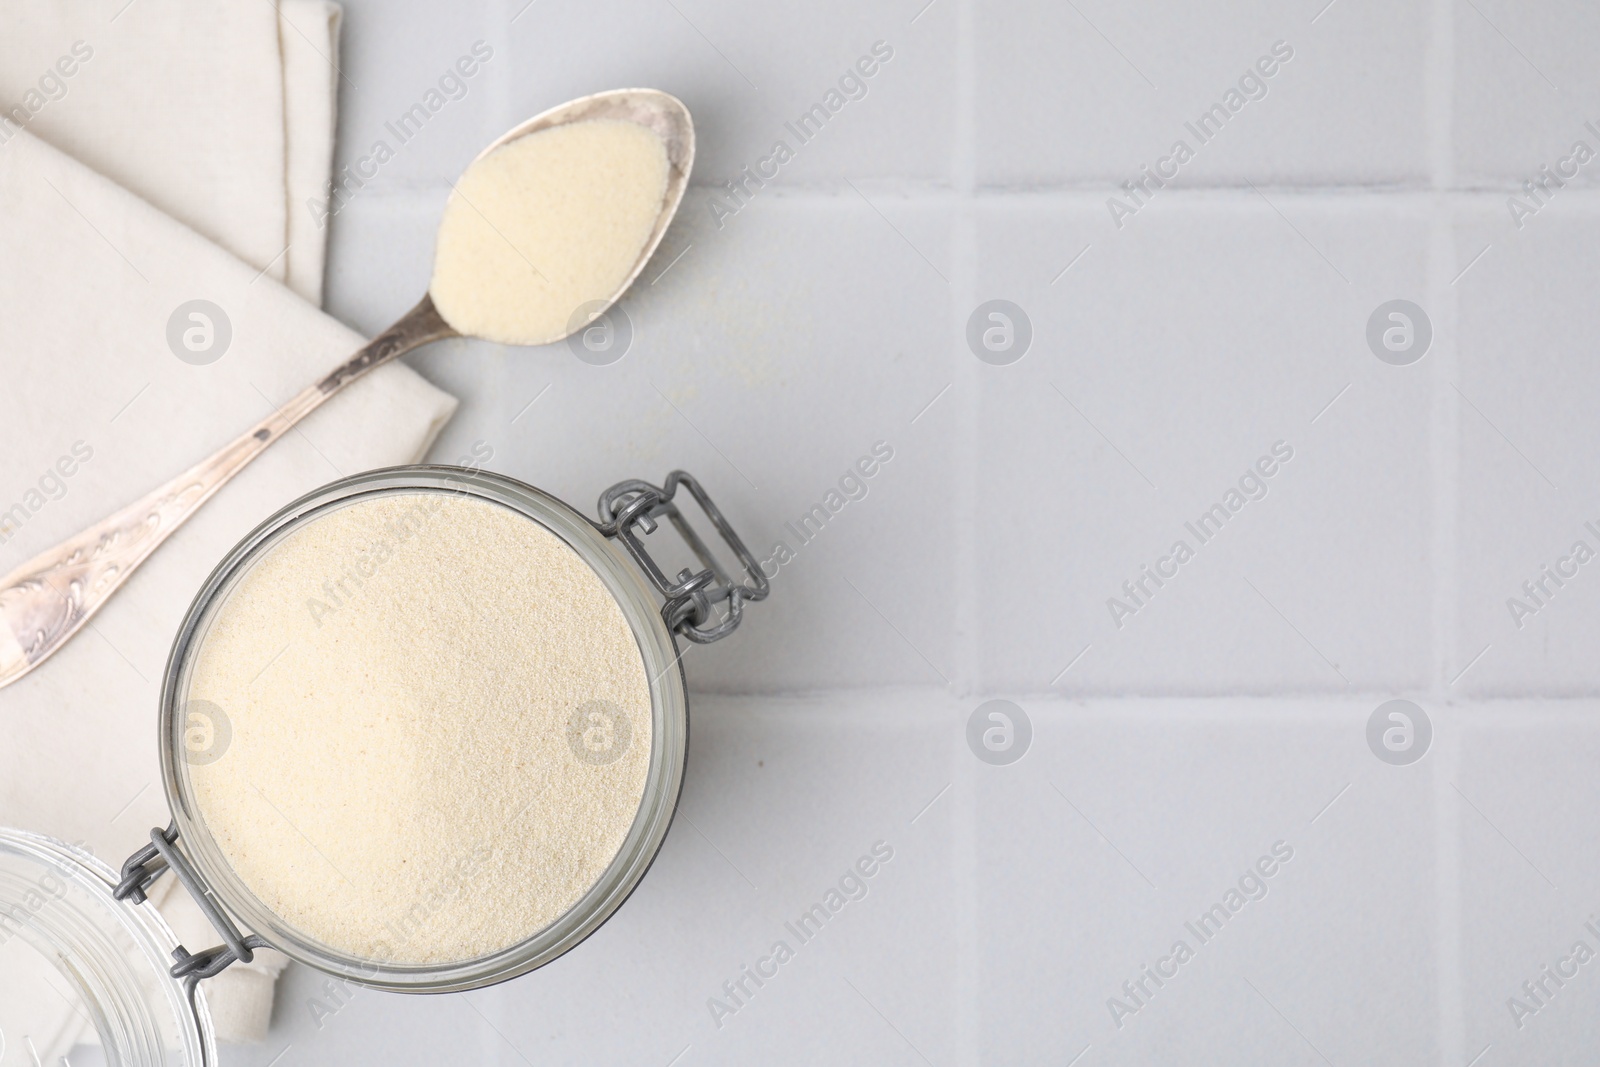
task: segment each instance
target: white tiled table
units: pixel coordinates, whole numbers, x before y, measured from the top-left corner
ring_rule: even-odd
[[[455,342],[414,357],[413,365],[464,401],[433,457],[451,462],[485,441],[498,468],[584,505],[613,480],[690,468],[762,554],[878,440],[895,456],[790,565],[738,635],[685,661],[698,697],[682,815],[637,895],[591,941],[539,973],[469,996],[332,998],[312,971],[290,970],[266,1046],[228,1051],[230,1063],[861,1064],[1541,1064],[1586,1062],[1600,1037],[1600,962],[1590,962],[1519,1028],[1506,1001],[1567,953],[1600,908],[1599,811],[1600,563],[1585,567],[1519,630],[1504,602],[1597,522],[1597,161],[1517,229],[1506,196],[1600,122],[1600,14],[1573,2],[1532,9],[1499,0],[1065,4],[947,0],[764,7],[703,0],[493,0],[470,4],[348,2],[340,154],[351,162],[480,38],[495,50],[482,72],[335,219],[327,305],[358,329],[380,329],[427,283],[433,224],[456,172],[503,128],[564,98],[625,84],[676,92],[698,119],[697,185],[627,309],[636,339],[621,363],[592,368],[568,353]],[[1116,228],[1105,203],[1281,39],[1295,55],[1147,207]],[[895,854],[845,909],[719,1028],[706,1004],[878,840]],[[714,222],[715,186],[757,160],[880,39],[895,55],[745,209]],[[1295,456],[1119,630],[1105,606],[1279,440]],[[1281,840],[1294,858],[1119,1029],[1106,1005]],[[1021,762],[992,768],[966,748],[966,717],[992,696],[1022,704],[1036,733]],[[1426,707],[1436,734],[1420,763],[1390,767],[1367,750],[1367,716],[1396,695]],[[1367,350],[1368,315],[1395,297],[1424,306],[1435,338],[1420,363],[1391,367]],[[1035,336],[1021,362],[991,367],[966,347],[967,316],[994,297],[1022,306]]]

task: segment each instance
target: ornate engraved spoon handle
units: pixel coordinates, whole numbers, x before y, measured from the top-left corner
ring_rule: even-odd
[[[144,560],[228,480],[336,392],[372,370],[425,343],[457,335],[436,310],[429,296],[339,367],[207,459],[91,527],[31,559],[0,579],[0,688],[26,674],[69,640]]]

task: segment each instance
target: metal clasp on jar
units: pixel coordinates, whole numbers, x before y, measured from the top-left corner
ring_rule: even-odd
[[[602,535],[619,540],[665,600],[661,614],[669,630],[699,644],[710,643],[730,634],[741,622],[743,603],[763,600],[771,590],[760,565],[695,478],[682,470],[670,472],[663,488],[635,479],[619,482],[602,493],[597,504],[601,522],[596,524]],[[651,534],[662,517],[670,521],[705,569],[695,573],[685,567],[674,581],[668,579],[647,550],[635,529]],[[672,501],[680,485],[690,493],[745,571],[746,582],[734,582]],[[714,608],[725,601],[729,607],[719,620]]]

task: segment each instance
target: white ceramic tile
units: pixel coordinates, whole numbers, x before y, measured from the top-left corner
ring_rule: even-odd
[[[279,981],[268,1040],[259,1044],[222,1046],[223,1062],[240,1067],[257,1067],[296,1062],[310,1064],[338,1063],[403,1062],[422,1055],[494,1064],[494,1034],[461,996],[420,997],[351,988],[348,993],[327,985],[332,980],[307,968],[292,964]]]
[[[949,1051],[954,1023],[954,945],[958,923],[950,796],[923,810],[952,779],[951,752],[960,719],[951,700],[926,691],[835,699],[791,700],[704,697],[695,711],[696,748],[682,809],[690,836],[713,843],[759,887],[739,884],[735,912],[752,915],[751,931],[722,941],[710,976],[695,986],[695,1028],[687,1034],[707,1063],[753,1062],[767,1049],[784,1048],[794,1063],[829,1055],[829,1050],[855,1046],[865,1060],[917,1063],[916,1049],[936,1060]],[[727,975],[775,939],[795,943],[796,958],[719,1030],[713,1026],[706,1000]],[[891,857],[862,882],[866,891],[801,945],[784,928],[875,848]]]
[[[1430,431],[1428,363],[1400,369],[1378,362],[1365,343],[1366,319],[1379,302],[1426,289],[1426,219],[1405,209],[1278,196],[1271,206],[1248,194],[1198,203],[1156,202],[1116,231],[1091,203],[1068,208],[986,201],[981,214],[978,297],[1005,296],[1029,310],[1036,336],[1020,363],[983,368],[977,538],[982,555],[977,632],[985,686],[1034,691],[1141,693],[1408,688],[1425,684],[1430,645]],[[1264,482],[1268,495],[1247,505],[1204,544],[1187,528],[1279,442],[1294,455]],[[1122,590],[1182,539],[1195,554],[1165,586],[1146,581],[1142,607]],[[1087,245],[1083,258],[1065,274],[1056,275]],[[1137,612],[1112,612],[1112,597]]]
[[[509,56],[496,43],[497,24],[482,6],[406,4],[403,14],[378,3],[345,4],[339,76],[339,109],[335,165],[348,168],[362,184],[349,189],[351,203],[377,192],[403,188],[447,186],[485,145],[502,131],[497,102],[503,93],[500,82],[513,76]]]
[[[1186,140],[1195,157],[1180,168],[1180,184],[1419,182],[1427,176],[1425,61],[1429,18],[1426,4],[1340,3],[1312,22],[1321,4],[1287,7],[1251,0],[1205,4],[1119,5],[1102,1],[1043,6],[1018,0],[996,0],[976,5],[972,43],[976,58],[976,135],[978,180],[987,184],[1116,183],[1138,177],[1142,165],[1156,166],[1178,140]],[[1209,130],[1204,143],[1184,127],[1219,102],[1239,107],[1214,136]],[[1280,42],[1280,54],[1293,54],[1264,79],[1252,74],[1254,65]],[[1238,103],[1223,99],[1234,88]]]
[[[1591,121],[1600,126],[1600,113],[1591,106],[1600,83],[1591,58],[1600,36],[1600,12],[1581,4],[1525,5],[1500,0],[1477,0],[1454,6],[1456,68],[1453,89],[1453,132],[1459,182],[1519,188],[1523,181],[1535,178],[1546,164],[1553,173],[1581,139],[1591,151],[1600,151],[1600,136],[1585,126]],[[1594,165],[1565,167],[1577,171],[1576,184],[1592,186],[1596,180]]]
[[[426,293],[430,282],[436,229],[450,190],[444,188],[397,193],[378,190],[355,199],[330,222],[324,306],[328,313],[367,335],[374,335],[399,318]]]
[[[1425,764],[1400,769],[1379,763],[1365,746],[1366,703],[1286,707],[1277,702],[1095,703],[1084,709],[1049,701],[1023,701],[1035,728],[1035,747],[1014,766],[978,768],[977,855],[983,1062],[1066,1062],[1089,1046],[1096,1062],[1136,1064],[1160,1061],[1181,1047],[1185,1062],[1331,1062],[1424,1063],[1433,1046],[1435,981],[1432,921],[1430,775]],[[1186,926],[1218,904],[1273,847],[1264,877],[1249,878],[1231,916],[1203,940]],[[1148,978],[1137,1001],[1121,988],[1174,951],[1180,940],[1191,954],[1159,988]],[[1353,923],[1365,927],[1359,941],[1331,935]],[[1359,1027],[1354,1017],[1379,1004]]]
[[[537,4],[518,15],[521,0],[507,0],[513,80],[506,103],[508,123],[565,99],[615,86],[650,85],[679,95],[695,115],[698,147],[695,181],[711,186],[727,180],[770,154],[776,141],[784,141],[796,157],[781,168],[778,185],[885,177],[921,182],[949,180],[955,88],[950,75],[954,53],[954,22],[947,12],[931,12],[911,25],[917,7],[906,4],[860,6],[838,0],[792,8],[698,0],[643,6],[614,0],[594,5]],[[786,129],[818,103],[831,111],[821,128]],[[605,40],[599,49],[573,49],[572,40]]]
[[[1566,704],[1505,703],[1470,716],[1452,789],[1444,800],[1455,805],[1460,869],[1463,1047],[1471,1054],[1488,1044],[1499,1062],[1577,1062],[1599,1039],[1594,1019],[1600,993],[1592,959],[1561,985],[1543,976],[1543,967],[1574,969],[1559,962],[1582,940],[1591,953],[1600,952],[1600,937],[1585,924],[1599,926],[1600,867],[1591,848],[1596,829],[1593,767],[1600,745],[1593,728],[1596,705],[1589,701]],[[1522,984],[1542,982],[1531,998]]]
[[[1483,653],[1455,687],[1473,695],[1592,694],[1600,684],[1600,672],[1591,653],[1600,630],[1600,584],[1570,559],[1577,541],[1600,552],[1600,539],[1583,524],[1600,524],[1600,469],[1593,460],[1600,438],[1591,413],[1600,377],[1589,362],[1578,357],[1599,319],[1590,296],[1597,273],[1590,249],[1600,230],[1600,217],[1590,193],[1577,193],[1516,232],[1492,203],[1463,212],[1456,236],[1457,255],[1464,262],[1487,246],[1483,259],[1461,280],[1460,370],[1453,397],[1460,409],[1460,461],[1457,661],[1464,665]],[[1570,580],[1542,576],[1546,566],[1578,571]],[[1531,594],[1521,586],[1542,580]]]

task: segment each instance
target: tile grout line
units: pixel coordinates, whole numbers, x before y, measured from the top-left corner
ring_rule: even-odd
[[[1449,195],[1455,184],[1454,146],[1455,0],[1433,0],[1431,37],[1427,60],[1429,147],[1432,192],[1426,298],[1436,321],[1434,362],[1430,370],[1432,509],[1432,650],[1427,691],[1441,711],[1451,692],[1446,681],[1458,641],[1458,600],[1460,488],[1459,407],[1449,386],[1457,371],[1458,310],[1457,291],[1448,281],[1459,267],[1454,246],[1455,197]],[[1439,714],[1441,742],[1434,757],[1433,834],[1438,922],[1434,933],[1438,983],[1438,1046],[1441,1065],[1465,1063],[1461,963],[1459,814],[1446,787],[1459,761],[1459,737],[1453,728],[1460,718]]]
[[[1509,195],[1519,195],[1520,186],[1511,182],[1436,187],[1431,176],[1426,185],[1303,182],[1271,183],[1170,186],[1161,192],[1165,200],[1190,204],[1258,202],[1260,192],[1275,198],[1311,198],[1332,206],[1360,205],[1366,202],[1430,202],[1442,196],[1458,202],[1498,206]],[[1107,186],[1115,183],[1116,175],[1076,180],[1071,185],[973,185],[970,196],[980,202],[1042,202],[1103,209]],[[918,181],[899,182],[878,178],[856,180],[856,184],[868,191],[883,192],[908,205],[947,204],[962,200],[963,194],[943,183]],[[841,181],[797,181],[771,186],[762,194],[777,200],[817,203],[857,203],[855,191]],[[436,207],[450,190],[449,182],[437,180],[422,184],[397,183],[363,192],[362,201],[417,203]],[[1562,191],[1563,198],[1572,202],[1568,210],[1594,211],[1600,201],[1600,184],[1579,184],[1574,178]],[[687,195],[719,191],[719,183],[690,179]],[[506,132],[498,127],[492,136]]]
[[[1436,750],[1432,756],[1435,862],[1439,915],[1436,933],[1439,994],[1439,1036],[1440,1064],[1464,1064],[1470,1054],[1465,1048],[1465,1017],[1462,990],[1461,910],[1460,901],[1460,802],[1448,783],[1458,777],[1460,764],[1460,736],[1457,730],[1463,717],[1452,714],[1448,720],[1439,717],[1448,727],[1442,734],[1435,734]]]
[[[957,575],[956,694],[979,689],[981,653],[977,635],[978,612],[976,522],[980,463],[976,453],[981,440],[978,429],[982,408],[982,368],[965,348],[965,317],[976,301],[975,132],[975,0],[955,0],[955,53],[956,73],[955,111],[952,117],[952,178],[957,196],[951,223],[951,281],[947,291],[952,351],[960,368],[954,377],[964,398],[957,408],[959,425],[955,458]],[[982,1021],[979,1001],[982,962],[981,935],[978,926],[976,761],[967,757],[964,732],[952,728],[950,750],[955,758],[951,849],[957,867],[956,890],[960,919],[956,949],[955,1062],[976,1066],[982,1062]]]
[[[1423,297],[1435,322],[1434,345],[1429,369],[1431,537],[1431,648],[1426,692],[1434,701],[1448,700],[1454,637],[1455,524],[1459,491],[1455,459],[1459,414],[1450,384],[1455,379],[1455,289],[1445,281],[1456,277],[1457,266],[1452,237],[1452,208],[1444,194],[1453,169],[1450,159],[1452,119],[1450,80],[1453,74],[1453,0],[1434,0],[1432,38],[1428,54],[1428,113],[1433,191],[1429,208],[1429,233]]]
[[[980,440],[978,428],[982,412],[982,368],[965,348],[965,322],[968,310],[976,304],[976,223],[974,194],[975,172],[975,98],[971,0],[958,0],[956,7],[956,103],[953,117],[952,156],[953,178],[958,194],[951,220],[949,314],[951,325],[951,348],[959,368],[957,380],[965,379],[964,403],[960,404],[956,479],[959,497],[957,503],[957,548],[960,579],[957,594],[957,645],[956,690],[970,693],[980,689],[979,648],[977,636],[977,589],[976,526],[977,482],[981,465],[976,453]]]

